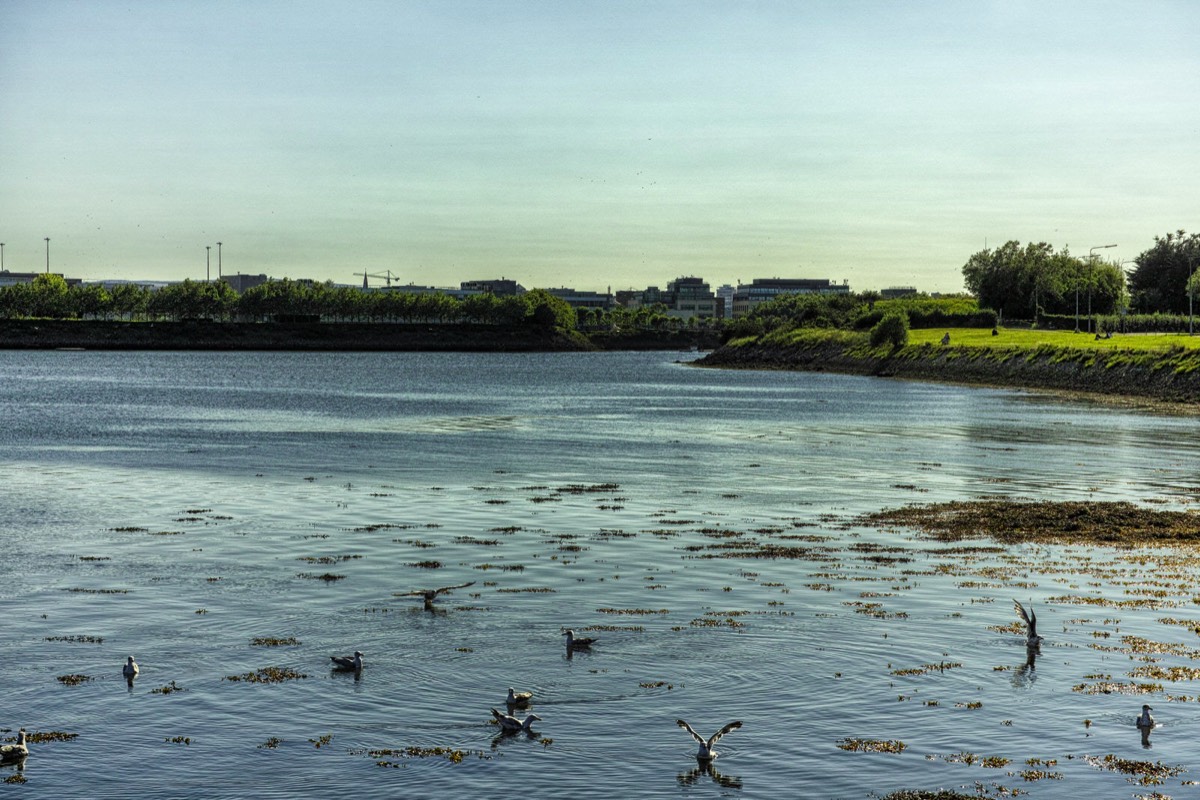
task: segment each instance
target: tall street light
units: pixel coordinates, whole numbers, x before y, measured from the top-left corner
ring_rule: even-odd
[[[4,271],[4,262],[3,253],[4,243],[0,241],[0,272]]]
[[[1094,269],[1094,251],[1097,249],[1105,249],[1117,247],[1118,245],[1114,243],[1101,246],[1094,246],[1089,249],[1089,262],[1088,269],[1089,273],[1088,288],[1088,332],[1091,333],[1093,324],[1091,307],[1092,287],[1092,273]]]
[[[211,259],[211,246],[206,246],[206,283],[211,281],[210,275]]]
[[[49,247],[50,237],[44,237],[45,242],[46,254],[46,272],[48,275],[50,270],[49,251]]]
[[[221,252],[222,242],[218,241],[217,243],[218,249],[218,279],[221,280],[222,278],[222,269]]]

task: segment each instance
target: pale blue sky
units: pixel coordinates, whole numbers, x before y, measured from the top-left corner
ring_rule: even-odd
[[[44,237],[51,237],[51,269],[76,278],[203,279],[206,246],[222,240],[224,271],[359,283],[353,272],[391,270],[404,282],[439,285],[506,275],[529,287],[640,288],[695,274],[715,285],[772,276],[847,279],[854,290],[910,284],[931,291],[960,291],[962,263],[986,242],[1045,240],[1084,255],[1092,245],[1120,243],[1104,256],[1130,260],[1168,230],[1200,230],[1200,2],[1144,2],[737,2],[431,0],[365,3],[0,0],[0,239],[10,271],[45,269]]]

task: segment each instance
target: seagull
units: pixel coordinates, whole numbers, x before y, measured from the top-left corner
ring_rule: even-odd
[[[566,642],[566,647],[568,652],[580,649],[588,649],[598,640],[594,638],[576,638],[572,629],[565,630]]]
[[[707,740],[703,739],[685,720],[679,719],[676,724],[687,731],[700,745],[695,757],[701,761],[710,761],[716,758],[718,754],[713,748],[722,736],[735,729],[742,727],[742,721],[735,721],[726,725]]]
[[[359,671],[363,668],[362,651],[356,651],[352,656],[330,656],[334,669],[345,671]]]
[[[436,596],[456,589],[465,588],[473,585],[476,581],[473,581],[462,584],[431,589],[423,589],[400,593],[393,593],[395,597],[416,596],[423,597],[425,610],[433,610],[433,601]]]
[[[1142,713],[1138,718],[1136,724],[1138,728],[1147,731],[1154,728],[1155,722],[1150,713],[1152,709],[1149,705],[1142,705]]]
[[[26,757],[29,752],[26,742],[26,730],[23,728],[19,730],[16,744],[10,744],[0,745],[0,763],[8,763],[20,761]]]
[[[515,706],[522,707],[528,706],[533,696],[532,692],[515,692],[511,686],[508,691],[506,703],[511,707]]]
[[[533,722],[542,720],[535,714],[529,714],[523,721],[515,716],[505,714],[492,707],[491,712],[503,731],[508,732],[514,732],[523,731],[528,733]]]
[[[1032,607],[1032,602],[1028,611],[1020,602],[1014,599],[1015,609],[1020,617],[1026,625],[1027,633],[1026,643],[1027,647],[1037,647],[1045,638],[1038,635],[1036,628],[1036,615]]]
[[[139,674],[139,666],[134,660],[134,656],[128,656],[127,661],[122,668],[122,674],[126,679],[131,680]]]

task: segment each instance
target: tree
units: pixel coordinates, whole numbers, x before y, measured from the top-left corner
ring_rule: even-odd
[[[1023,246],[1017,241],[1011,240],[996,249],[986,249],[973,254],[963,267],[964,282],[969,290],[978,297],[981,306],[993,309],[1005,316],[1019,318],[1035,318],[1044,312],[1073,313],[1075,290],[1085,291],[1091,285],[1094,298],[1102,296],[1101,307],[1111,308],[1121,296],[1123,282],[1115,281],[1106,271],[1103,282],[1095,265],[1072,256],[1065,248],[1057,252],[1047,242],[1029,243]]]
[[[1187,282],[1200,261],[1200,235],[1179,230],[1164,237],[1156,237],[1154,245],[1139,255],[1135,260],[1136,266],[1129,279],[1134,309],[1141,313],[1169,312],[1185,313],[1188,305]]]
[[[30,294],[30,315],[35,317],[64,318],[70,314],[70,304],[68,300],[68,289],[66,281],[60,274],[44,273],[36,276],[32,282]]]
[[[575,330],[577,320],[575,310],[563,299],[555,296],[542,289],[535,289],[527,292],[524,296],[529,312],[526,320],[536,325],[554,326],[569,330]]]

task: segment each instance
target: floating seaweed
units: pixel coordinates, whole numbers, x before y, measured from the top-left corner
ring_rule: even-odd
[[[82,674],[69,674],[56,677],[57,680],[67,686],[76,686],[92,680],[92,677]]]
[[[266,667],[256,671],[239,675],[225,676],[223,680],[234,682],[263,683],[279,683],[289,680],[306,679],[308,675],[283,667]]]
[[[900,740],[882,740],[851,738],[845,738],[838,741],[837,745],[840,749],[848,751],[898,754],[904,751],[908,746]]]

